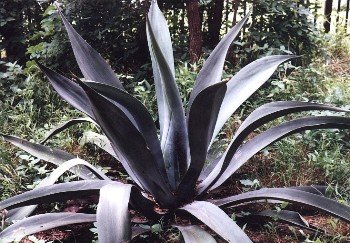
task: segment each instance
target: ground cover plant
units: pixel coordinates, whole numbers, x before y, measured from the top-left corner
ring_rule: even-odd
[[[160,124],[160,142],[152,117],[140,102],[127,93],[108,65],[75,31],[62,15],[77,60],[85,79],[70,80],[38,63],[58,93],[72,105],[91,117],[75,119],[64,124],[51,133],[43,142],[72,124],[89,121],[97,124],[106,136],[96,135],[100,140],[100,146],[119,160],[134,182],[133,185],[112,181],[99,170],[86,162],[58,149],[52,149],[41,144],[36,144],[8,135],[2,135],[8,141],[39,158],[58,165],[57,169],[35,189],[3,201],[0,206],[6,215],[8,222],[19,220],[0,233],[0,237],[10,240],[18,239],[33,233],[62,225],[97,221],[99,242],[120,242],[129,240],[140,229],[131,226],[129,207],[139,212],[152,222],[161,218],[180,230],[185,241],[211,242],[216,240],[200,227],[183,224],[176,224],[175,215],[193,215],[226,241],[233,242],[240,240],[250,242],[243,230],[220,208],[234,207],[263,200],[272,203],[279,201],[295,202],[313,207],[350,222],[350,207],[324,196],[325,187],[320,186],[284,188],[267,188],[218,199],[210,193],[224,182],[250,158],[268,145],[288,135],[305,130],[324,128],[350,128],[350,119],[339,116],[306,117],[293,120],[274,126],[244,143],[250,134],[259,127],[280,117],[296,112],[315,110],[347,111],[336,107],[312,103],[291,101],[271,102],[260,107],[251,113],[236,132],[234,138],[222,155],[213,160],[207,161],[208,151],[224,124],[240,105],[268,80],[279,65],[295,56],[271,56],[262,58],[246,66],[229,81],[221,81],[222,68],[229,46],[249,17],[249,14],[225,36],[205,63],[195,83],[186,112],[183,107],[175,81],[172,51],[170,38],[165,19],[154,1],[148,14],[147,31],[154,73]],[[96,214],[68,213],[50,213],[23,218],[31,214],[35,208],[34,204],[60,201],[88,195],[100,195]],[[297,212],[283,210],[279,211],[261,211],[259,216],[274,217],[311,230],[318,230],[308,224]],[[68,169],[84,180],[53,185],[57,179]]]

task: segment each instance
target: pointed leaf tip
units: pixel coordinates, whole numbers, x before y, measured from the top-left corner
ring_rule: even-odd
[[[240,106],[244,102],[254,93],[271,77],[280,64],[298,56],[293,55],[274,55],[272,56],[267,56],[259,59],[247,65],[231,78],[227,85],[227,91],[223,102],[220,110],[217,122],[212,140],[216,137],[226,122],[231,116]]]
[[[75,57],[79,67],[85,78],[85,79],[107,84],[114,86],[121,89],[124,89],[121,83],[112,69],[97,51],[81,37],[78,33],[69,22],[61,11],[58,6],[57,9],[66,29]]]
[[[159,112],[159,116],[161,137],[161,146],[164,156],[168,178],[173,189],[178,185],[179,178],[183,176],[188,166],[189,158],[188,138],[184,110],[180,95],[175,79],[175,71],[173,58],[172,47],[169,30],[164,16],[158,7],[155,4],[149,11],[147,23],[147,33],[148,43],[151,55],[153,71],[157,97],[157,103]]]
[[[221,81],[226,56],[233,40],[237,37],[241,30],[248,20],[250,15],[249,13],[239,22],[225,35],[212,52],[209,57],[205,62],[196,79],[196,81],[190,96],[189,103],[189,110],[196,96],[204,89],[209,86],[217,83]]]
[[[88,115],[92,118],[94,118],[93,113],[90,106],[86,95],[79,85],[73,81],[44,66],[41,63],[37,62],[38,66],[48,79],[53,87],[60,96],[66,101],[74,107]]]

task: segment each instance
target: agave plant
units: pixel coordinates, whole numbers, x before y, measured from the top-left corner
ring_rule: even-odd
[[[249,14],[228,32],[208,58],[198,75],[185,112],[176,83],[171,40],[166,21],[154,0],[148,13],[147,26],[148,43],[151,55],[159,115],[160,127],[159,133],[150,114],[143,104],[126,91],[117,77],[101,56],[76,32],[60,11],[76,58],[85,80],[71,80],[38,63],[54,88],[65,100],[89,117],[70,120],[54,129],[40,145],[13,136],[3,135],[4,139],[33,155],[58,166],[55,170],[34,189],[0,202],[0,210],[7,213],[7,223],[15,222],[0,233],[0,238],[11,241],[37,232],[64,225],[97,221],[99,243],[128,241],[140,231],[131,219],[129,210],[133,209],[143,215],[152,223],[166,217],[167,227],[177,227],[186,242],[215,242],[213,236],[197,225],[176,225],[172,219],[175,214],[196,218],[223,239],[229,242],[252,242],[243,230],[222,209],[263,201],[273,203],[286,201],[303,204],[350,222],[350,207],[324,196],[325,186],[312,186],[285,188],[266,188],[218,199],[212,197],[211,192],[222,184],[249,159],[265,147],[289,135],[306,130],[325,128],[350,128],[350,118],[339,116],[312,116],[291,120],[272,127],[255,136],[249,136],[253,131],[267,123],[291,113],[314,110],[328,110],[336,112],[348,112],[342,109],[327,105],[293,101],[270,102],[254,110],[238,128],[232,141],[224,152],[214,160],[209,159],[208,152],[213,142],[228,119],[258,88],[266,82],[280,64],[295,57],[279,55],[264,57],[244,67],[227,82],[221,80],[225,57],[232,42],[248,19]],[[114,181],[89,163],[61,150],[43,145],[51,137],[70,126],[82,122],[92,122],[102,130],[105,135],[90,132],[90,138],[99,146],[115,157],[123,166],[132,180],[131,185]],[[31,216],[37,204],[48,203],[83,197],[88,195],[99,195],[99,199],[96,214],[70,213],[50,213]],[[311,230],[316,230],[304,220],[298,212],[265,210],[249,217],[276,217],[281,220]],[[54,184],[66,170],[76,174],[81,180],[71,182]]]

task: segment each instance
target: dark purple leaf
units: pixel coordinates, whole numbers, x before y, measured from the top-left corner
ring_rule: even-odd
[[[121,89],[123,89],[123,87],[116,75],[111,68],[107,63],[96,50],[95,50],[78,34],[67,20],[63,14],[59,11],[61,17],[67,31],[74,54],[78,64],[85,78],[85,79],[111,85]]]
[[[154,158],[145,140],[141,134],[122,111],[118,107],[86,85],[82,81],[80,84],[87,94],[97,122],[108,138],[111,142],[114,149],[118,157],[122,156],[125,157],[131,169],[143,187],[153,195],[157,199],[159,203],[170,204],[174,202],[172,193],[166,179],[161,173],[158,168]]]
[[[188,212],[200,220],[224,239],[229,242],[252,242],[249,238],[239,226],[223,211],[220,208],[209,202],[201,201],[195,201],[192,203],[186,205],[180,209],[184,210]]]
[[[226,82],[220,82],[222,83],[215,84],[201,91],[195,99],[191,107],[188,119],[188,123],[189,141],[191,161],[190,165],[184,177],[180,183],[178,190],[180,197],[187,198],[194,193],[196,183],[205,163],[210,142],[212,137],[220,107],[226,91]]]
[[[173,61],[170,54],[171,50],[171,43],[166,43],[169,41],[168,34],[168,29],[164,17],[158,7],[156,1],[153,1],[148,15],[147,28],[148,41],[153,61],[153,65],[155,76],[156,87],[162,87],[157,92],[157,98],[160,98],[164,105],[160,109],[161,133],[161,146],[164,156],[165,166],[170,183],[173,189],[177,186],[179,179],[184,175],[189,163],[189,152],[188,137],[184,111],[179,92],[175,80],[173,65]]]
[[[294,202],[306,205],[325,212],[345,220],[345,221],[350,222],[350,207],[344,204],[342,204],[334,200],[315,194],[299,190],[287,188],[265,188],[259,190],[240,194],[226,198],[214,200],[211,200],[211,202],[218,206],[223,207],[228,207],[239,204],[249,201],[254,201],[264,199],[269,199],[285,201],[290,202]]]
[[[99,201],[97,209],[96,215],[98,238],[100,242],[127,242],[131,240],[131,224],[129,212],[128,208],[130,195],[132,186],[123,184],[110,184],[101,188],[100,193]]]
[[[212,52],[209,57],[205,62],[203,66],[196,79],[196,82],[191,93],[189,101],[189,111],[192,104],[196,97],[201,91],[210,86],[217,83],[221,82],[222,74],[224,66],[226,56],[230,46],[231,46],[232,41],[236,38],[240,31],[247,21],[251,13],[248,13],[245,17],[230,30],[222,39]]]

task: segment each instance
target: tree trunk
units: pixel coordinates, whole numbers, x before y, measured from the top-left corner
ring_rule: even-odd
[[[326,19],[324,23],[325,32],[328,33],[330,31],[331,21],[332,6],[333,0],[326,0],[325,5],[324,16],[325,14]]]
[[[222,21],[224,4],[224,0],[216,0],[212,6],[209,13],[208,26],[208,38],[209,36],[208,43],[209,47],[213,49],[219,43],[220,39],[220,32]]]
[[[338,0],[337,11],[336,24],[338,29],[340,26],[339,18],[340,16],[341,4],[341,0]]]
[[[240,0],[234,0],[233,5],[234,14],[233,16],[232,27],[236,24],[237,20],[237,16],[238,10],[240,4]]]
[[[192,63],[197,62],[202,52],[202,35],[200,17],[198,0],[187,0],[187,14],[189,29],[189,49],[190,59]]]
[[[346,34],[347,33],[348,25],[349,14],[350,0],[347,0],[346,11],[345,27]]]

